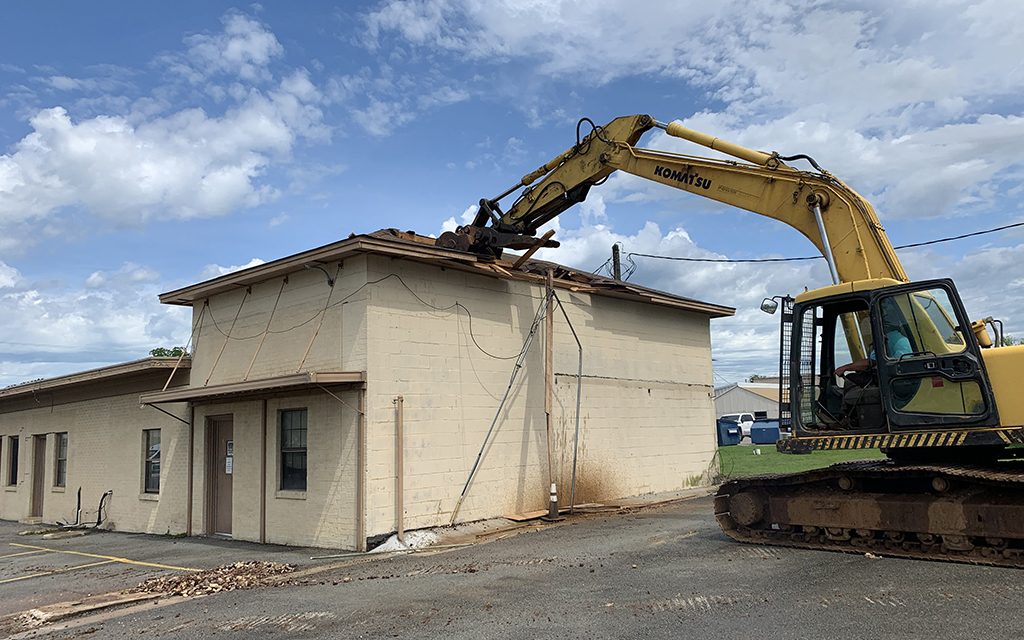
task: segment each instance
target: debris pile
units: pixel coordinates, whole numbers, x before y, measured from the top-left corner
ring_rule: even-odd
[[[158,593],[191,597],[229,591],[254,588],[269,583],[273,577],[294,571],[294,565],[265,561],[248,561],[229,564],[208,570],[184,574],[152,578],[141,583],[130,591],[139,592]]]

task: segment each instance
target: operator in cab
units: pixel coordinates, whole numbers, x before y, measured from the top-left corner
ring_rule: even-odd
[[[898,308],[887,299],[882,306],[882,322],[885,339],[885,355],[891,359],[898,360],[905,355],[911,354],[913,350],[910,342],[906,335],[901,331],[902,324],[898,319],[899,315]],[[871,348],[867,358],[857,360],[839,367],[835,371],[835,375],[842,376],[849,371],[861,372],[869,370],[875,366],[876,358],[875,349]]]

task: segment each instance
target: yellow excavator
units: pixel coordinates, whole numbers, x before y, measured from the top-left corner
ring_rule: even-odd
[[[951,279],[910,282],[871,204],[805,154],[789,156],[749,149],[687,128],[678,122],[662,123],[645,114],[617,118],[601,127],[584,118],[577,125],[575,144],[495,198],[482,200],[473,222],[438,237],[438,245],[500,258],[502,250],[557,246],[557,241],[535,237],[540,227],[586,197],[590,189],[618,170],[781,221],[799,231],[818,248],[828,265],[833,284],[797,295],[765,299],[761,309],[774,314],[781,305],[780,418],[793,434],[776,445],[781,452],[801,453],[829,449],[880,449],[887,458],[840,464],[810,472],[731,480],[722,485],[714,500],[716,518],[726,535],[743,542],[1024,567],[1024,468],[1017,459],[1024,447],[1024,398],[1017,381],[1024,368],[1024,346],[1002,346],[1002,323],[990,317],[971,323]],[[642,135],[654,128],[722,153],[723,159],[676,154],[636,147]],[[521,190],[506,212],[498,201]]]

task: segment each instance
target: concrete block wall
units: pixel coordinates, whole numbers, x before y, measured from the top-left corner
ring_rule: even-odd
[[[42,521],[48,523],[74,520],[78,487],[82,489],[83,520],[95,522],[100,497],[106,490],[114,490],[106,505],[107,519],[104,527],[117,530],[163,534],[185,532],[185,508],[188,425],[150,408],[139,408],[137,392],[0,414],[0,433],[3,437],[0,471],[0,519],[23,520],[28,517],[33,486],[34,438],[41,437],[46,439]],[[145,494],[143,490],[144,449],[143,429],[161,429],[161,485],[159,494]],[[56,462],[55,433],[68,432],[66,484],[63,488],[54,486]],[[7,486],[10,436],[19,436],[18,484],[14,487]],[[187,421],[189,412],[184,404],[164,406],[167,411]]]
[[[196,387],[264,378],[306,371],[361,371],[365,369],[364,328],[366,294],[358,289],[366,281],[365,258],[358,257],[323,266],[335,279],[334,288],[328,285],[326,275],[318,269],[297,272],[210,298],[208,307],[198,301],[193,307],[193,326],[200,325],[193,353],[191,386]]]
[[[260,541],[260,495],[262,490],[266,503],[266,543],[350,549],[356,548],[356,442],[358,390],[332,389],[341,402],[322,391],[271,397],[266,402],[267,429],[266,452],[266,487],[261,487],[260,458],[262,431],[261,415],[263,408],[262,399],[203,405],[196,407],[196,423],[193,516],[193,532],[207,533],[206,419],[210,416],[232,415],[234,447],[232,513],[232,534],[235,539]],[[302,492],[280,490],[279,410],[307,408],[307,490]]]
[[[367,534],[392,532],[397,526],[394,498],[395,475],[394,396],[405,398],[405,527],[412,528],[447,524],[506,387],[514,364],[514,357],[523,346],[545,291],[539,285],[487,277],[377,256],[369,257],[368,278],[372,280],[394,272],[421,300],[393,278],[372,289],[368,302],[367,473]],[[594,500],[672,490],[705,482],[714,453],[709,318],[694,313],[561,290],[559,295],[585,347],[581,452],[581,497]],[[535,340],[484,455],[483,462],[457,517],[461,521],[547,508],[547,453],[544,414],[543,345],[541,333]],[[557,375],[555,460],[564,502],[568,497],[567,459],[571,464],[571,435],[565,430],[575,423],[575,384],[578,350],[563,316],[556,310],[554,349]],[[472,313],[472,338],[469,317],[463,309],[442,311],[458,301]],[[481,353],[474,339],[492,355]]]

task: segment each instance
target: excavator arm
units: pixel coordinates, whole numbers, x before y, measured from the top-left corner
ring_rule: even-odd
[[[870,203],[806,156],[782,157],[778,154],[752,150],[687,128],[676,122],[662,125],[646,114],[621,117],[593,130],[566,151],[528,175],[496,198],[482,200],[474,222],[442,236],[437,242],[443,246],[499,255],[502,248],[524,248],[536,243],[534,237],[539,227],[586,198],[590,188],[603,182],[612,172],[619,170],[780,221],[793,227],[810,240],[828,260],[834,283],[883,278],[905,282],[909,280]],[[641,136],[656,126],[669,135],[697,143],[732,157],[737,160],[697,157],[635,147]],[[506,213],[501,211],[498,201],[522,187],[526,187]],[[808,159],[818,171],[800,171],[786,164],[785,160]]]

